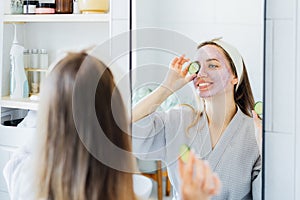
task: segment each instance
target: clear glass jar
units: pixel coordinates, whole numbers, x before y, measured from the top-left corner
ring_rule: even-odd
[[[31,64],[31,60],[30,62],[31,58],[31,51],[29,49],[25,49],[23,53],[24,59],[24,68],[27,69],[25,68],[30,68]]]
[[[31,64],[30,63],[31,67],[32,68],[39,68],[39,50],[37,49],[32,49],[31,52],[31,60],[30,58]]]
[[[46,49],[40,49],[39,52],[39,68],[43,69],[47,69],[48,67],[48,54]]]
[[[33,71],[30,71],[28,74],[30,80],[30,84],[29,86],[30,90],[30,94],[35,94],[39,93],[39,72],[37,71],[39,67],[39,50],[37,49],[32,49],[31,52],[31,67]]]
[[[10,7],[11,14],[19,14],[23,13],[23,0],[11,0]]]
[[[78,5],[79,9],[83,14],[96,13],[104,13],[108,12],[109,8],[109,0],[78,0]]]

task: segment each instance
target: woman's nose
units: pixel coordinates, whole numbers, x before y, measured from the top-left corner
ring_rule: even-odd
[[[207,77],[207,75],[206,71],[204,67],[201,67],[199,70],[199,72],[197,74],[198,77]]]

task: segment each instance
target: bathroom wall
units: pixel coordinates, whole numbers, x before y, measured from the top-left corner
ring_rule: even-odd
[[[266,90],[265,139],[265,194],[266,199],[278,200],[285,199],[300,199],[300,158],[300,140],[299,136],[300,132],[299,119],[300,108],[298,103],[300,99],[300,76],[299,63],[300,59],[299,50],[300,44],[299,40],[300,28],[300,19],[298,14],[300,10],[299,1],[295,0],[288,1],[272,0],[267,0],[266,27]]]
[[[198,44],[202,41],[220,37],[237,47],[243,56],[245,61],[250,78],[251,84],[254,92],[255,100],[262,100],[263,66],[263,1],[259,0],[246,0],[242,1],[236,0],[229,0],[225,1],[219,0],[189,0],[185,1],[175,0],[153,0],[149,1],[145,0],[136,0],[136,16],[135,28],[144,28],[151,27],[167,29],[182,34],[195,42],[195,48],[190,50],[195,52],[197,43]],[[155,52],[147,50],[137,52],[137,66],[152,63],[158,63],[167,67],[174,54],[163,52]],[[147,77],[155,77],[159,80],[162,80],[165,74],[154,74]],[[137,43],[146,39],[141,36],[137,38]],[[178,42],[174,39],[174,45]],[[188,53],[184,51],[180,53]],[[137,84],[140,82],[137,79]]]

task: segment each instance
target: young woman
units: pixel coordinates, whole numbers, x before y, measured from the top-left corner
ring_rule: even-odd
[[[17,152],[5,166],[4,173],[11,199],[16,200],[24,199],[29,200],[41,199],[48,200],[132,200],[136,199],[133,189],[132,171],[134,172],[134,160],[132,155],[128,121],[121,96],[114,82],[111,72],[102,62],[86,53],[70,53],[57,64],[47,79],[42,90],[41,101],[39,109],[38,124],[36,135],[37,141],[26,145]],[[215,183],[212,188],[199,188],[192,194],[210,197],[218,192],[219,184]],[[206,177],[201,180],[194,180],[193,183],[199,183],[212,181],[218,181],[209,170],[198,173]],[[195,162],[191,160],[189,165],[182,167],[182,177],[190,177],[187,167],[194,166]],[[110,144],[129,154],[119,154],[110,148]],[[186,184],[186,189],[192,189],[191,185]],[[97,137],[102,133],[105,137]],[[104,139],[108,139],[111,143],[107,143]]]
[[[166,163],[170,180],[174,188],[174,199],[181,199],[180,191],[181,183],[178,171],[178,161],[179,149],[182,144],[186,144],[194,149],[196,157],[207,160],[212,170],[218,174],[223,186],[220,194],[212,199],[255,199],[260,198],[261,172],[261,154],[260,150],[261,142],[261,135],[256,133],[252,113],[254,101],[246,69],[242,58],[237,49],[222,40],[218,39],[199,44],[194,62],[200,67],[196,74],[188,75],[189,68],[182,68],[189,60],[183,56],[177,57],[171,62],[170,69],[163,83],[154,91],[138,103],[133,109],[133,150],[140,159],[159,159]],[[179,106],[166,112],[159,112],[154,110],[168,97],[189,82],[192,82],[199,96],[204,102],[204,110],[197,110],[188,106]],[[255,121],[259,124],[258,116],[254,114]]]
[[[57,64],[46,80],[42,91],[39,112],[36,136],[37,142],[36,154],[27,150],[17,153],[13,159],[6,165],[5,174],[12,199],[36,199],[59,200],[94,200],[105,199],[109,200],[122,199],[134,200],[132,174],[118,170],[100,161],[94,153],[99,151],[107,151],[103,141],[97,140],[96,134],[100,134],[95,127],[93,116],[102,129],[102,133],[116,146],[131,153],[130,137],[126,129],[128,122],[120,93],[115,85],[111,72],[104,64],[94,57],[83,52],[81,53],[70,53]],[[128,171],[133,171],[133,161],[126,158],[118,158],[121,164],[127,163]],[[113,116],[112,102],[119,106],[114,108],[119,114]],[[88,96],[88,90],[93,90],[91,86],[95,86],[94,96]],[[85,99],[92,99],[93,105],[84,105]],[[96,78],[96,82],[92,81],[91,72]],[[92,145],[94,152],[87,145]],[[93,144],[99,144],[94,148]],[[122,130],[119,124],[123,125]]]

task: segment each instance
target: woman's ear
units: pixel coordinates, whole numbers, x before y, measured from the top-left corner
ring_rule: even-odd
[[[231,82],[233,85],[237,84],[238,82],[238,78],[233,78]]]

